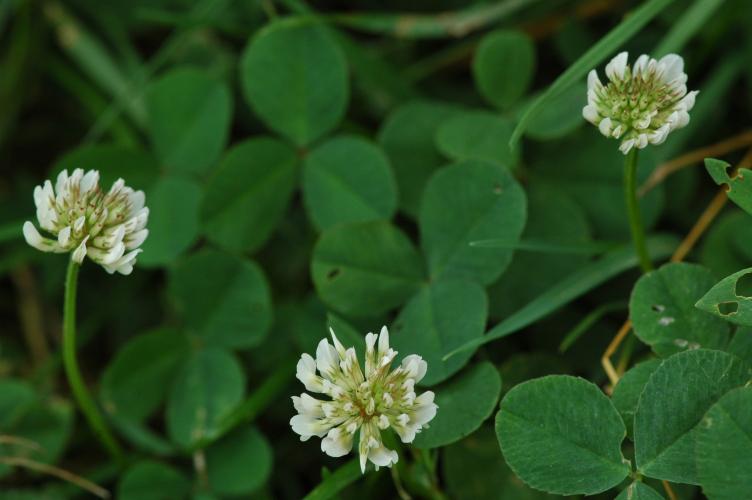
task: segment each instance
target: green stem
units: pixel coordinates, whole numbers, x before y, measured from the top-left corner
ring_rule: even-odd
[[[108,427],[86,387],[80,372],[76,356],[76,302],[78,273],[80,265],[71,259],[67,271],[65,289],[63,327],[63,363],[71,390],[80,408],[91,428],[107,450],[118,462],[122,462],[123,454],[121,449]]]
[[[625,161],[624,180],[625,196],[630,227],[632,238],[639,261],[643,272],[650,272],[653,268],[647,249],[644,230],[642,223],[637,196],[636,175],[637,167],[638,149],[634,148],[628,154]]]

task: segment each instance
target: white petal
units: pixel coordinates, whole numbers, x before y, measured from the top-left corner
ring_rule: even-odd
[[[666,124],[661,127],[652,133],[649,137],[649,141],[653,144],[658,145],[663,143],[667,137],[670,130],[670,125]]]
[[[411,413],[411,420],[421,426],[423,426],[429,422],[435,417],[438,407],[434,402],[435,394],[431,391],[426,391],[415,399],[414,406]]]
[[[660,76],[664,82],[670,82],[681,75],[684,69],[684,62],[682,57],[676,54],[668,54],[660,59],[658,62],[658,71]]]
[[[597,124],[600,117],[597,110],[596,106],[589,104],[583,107],[582,113],[584,118],[590,123]]]
[[[595,68],[588,73],[587,82],[587,86],[588,90],[596,90],[603,86],[600,81]]]
[[[299,397],[297,396],[292,397],[294,407],[298,413],[305,414],[320,418],[325,416],[322,405],[323,401],[317,399],[312,397],[307,393],[303,393]]]
[[[85,174],[81,180],[80,189],[82,194],[87,193],[92,190],[98,185],[99,179],[99,172],[95,170],[91,170]]]
[[[140,247],[147,237],[149,233],[149,229],[144,229],[128,235],[125,239],[126,249],[131,250]]]
[[[68,178],[68,176],[67,169],[63,169],[59,174],[56,180],[55,190],[58,194],[59,193],[61,192]]]
[[[387,327],[383,326],[380,332],[378,342],[378,354],[380,358],[386,354],[390,350],[389,345],[389,333]]]
[[[26,221],[23,226],[23,234],[26,242],[31,246],[41,251],[59,253],[64,250],[60,249],[57,242],[51,239],[45,238],[41,235],[31,221]]]
[[[339,357],[335,348],[331,345],[329,343],[327,339],[322,339],[317,346],[316,355],[316,365],[319,372],[322,376],[330,380],[332,380],[336,375],[339,370]]]
[[[330,430],[321,442],[321,450],[326,454],[332,457],[341,457],[348,454],[352,450],[353,442],[353,435],[341,429],[341,427],[335,427]]]
[[[421,381],[427,371],[427,364],[425,360],[423,360],[421,356],[412,354],[414,355],[409,355],[404,358],[401,365],[406,372],[408,377],[412,378],[416,384]]]
[[[58,244],[62,247],[67,247],[70,241],[71,227],[66,225],[58,234]]]
[[[74,251],[71,256],[72,260],[80,264],[82,263],[84,259],[87,254],[87,249],[86,244],[89,238],[88,234],[78,247]]]
[[[646,72],[650,58],[648,55],[644,54],[638,57],[634,64],[633,69],[633,76],[637,77],[642,76]]]
[[[135,191],[129,195],[129,201],[131,205],[131,213],[135,213],[141,210],[144,206],[145,200],[145,196],[144,192],[139,190],[140,191]]]
[[[635,141],[635,147],[639,149],[641,149],[645,148],[648,143],[648,138],[647,134],[643,133],[638,135],[637,139]]]
[[[628,52],[621,52],[610,61],[607,65],[605,70],[608,77],[611,81],[619,80],[623,79],[625,75],[627,60],[628,60]]]
[[[635,143],[635,139],[627,139],[629,140],[624,140],[619,147],[619,149],[624,155],[628,154],[630,150],[631,150]]]
[[[290,423],[293,431],[303,437],[307,438],[313,436],[322,437],[326,435],[331,426],[327,425],[325,421],[316,418],[309,415],[299,415],[292,416]]]
[[[601,121],[598,125],[599,130],[604,136],[609,137],[612,131],[612,120],[607,117],[602,120]]]
[[[684,109],[688,112],[694,107],[697,94],[700,92],[698,91],[690,91],[686,96],[682,98],[681,102],[684,106]]]

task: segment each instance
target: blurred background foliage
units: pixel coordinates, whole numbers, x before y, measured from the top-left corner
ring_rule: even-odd
[[[48,1],[0,0],[0,271],[3,278],[0,341],[0,438],[0,455],[0,498],[56,499],[82,496],[82,489],[6,457],[55,466],[95,482],[124,499],[301,498],[319,484],[312,497],[373,498],[545,498],[516,480],[505,464],[487,419],[501,394],[523,380],[550,373],[572,373],[604,384],[599,357],[625,315],[628,295],[637,273],[618,263],[608,269],[593,264],[593,255],[629,240],[621,192],[621,158],[615,146],[582,120],[584,80],[566,88],[533,119],[518,149],[507,145],[519,117],[542,91],[641,2],[622,0],[383,1],[221,0]],[[400,353],[421,353],[430,363],[425,385],[436,385],[443,422],[402,453],[398,467],[360,478],[354,463],[323,456],[316,442],[301,443],[289,428],[290,396],[303,390],[293,378],[298,353],[312,350],[331,324],[349,344],[362,345],[361,334],[387,323]],[[110,276],[88,263],[82,271],[79,299],[80,354],[87,381],[130,453],[125,470],[108,460],[74,409],[61,369],[59,344],[65,256],[42,255],[23,243],[20,225],[33,217],[32,187],[65,168],[100,169],[105,186],[120,176],[147,193],[150,235],[133,276]],[[701,89],[689,126],[640,156],[642,183],[660,165],[689,151],[731,139],[742,145],[719,155],[737,162],[751,141],[752,4],[745,0],[674,1],[621,47],[633,54],[679,52],[685,59],[690,89]],[[716,190],[697,162],[653,186],[642,198],[643,215],[651,232],[664,234],[655,251],[660,258],[689,230]],[[739,210],[728,206],[693,253],[718,279],[751,264],[750,226]],[[442,356],[506,319],[510,337],[443,361]],[[577,273],[591,281],[567,300],[543,293]],[[507,248],[470,248],[470,241],[506,240]],[[637,360],[648,351],[629,342],[625,348]],[[680,498],[696,498],[696,487],[677,488]],[[582,251],[553,252],[562,246]]]

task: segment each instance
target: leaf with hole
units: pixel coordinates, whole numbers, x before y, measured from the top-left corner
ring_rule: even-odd
[[[311,270],[312,278],[318,294],[323,301],[340,312],[351,315],[372,316],[383,313],[400,305],[415,293],[424,279],[422,259],[410,240],[399,229],[384,221],[369,222],[336,226],[322,233],[314,249]]]
[[[732,177],[730,170],[732,165],[724,161],[710,158],[706,158],[705,163],[706,169],[715,182],[722,186],[726,184],[728,197],[748,213],[752,215],[752,170],[744,168],[740,168]]]
[[[752,267],[737,272],[725,278],[716,284],[706,287],[707,292],[697,301],[696,306],[703,311],[714,314],[732,323],[744,326],[752,326]]]
[[[490,362],[480,362],[465,370],[454,378],[435,389],[435,402],[438,407],[436,417],[430,422],[430,426],[424,429],[416,436],[413,446],[420,448],[435,448],[453,443],[474,432],[491,415],[497,404],[502,382],[497,369]],[[431,367],[429,362],[429,372]]]
[[[701,347],[715,349],[723,348],[729,340],[729,325],[722,320],[695,307],[695,303],[715,282],[711,272],[702,266],[686,263],[669,263],[641,277],[634,287],[630,300],[630,314],[635,334],[644,342],[652,347],[653,351],[662,356],[666,356],[687,349],[695,349]]]
[[[727,392],[748,382],[752,376],[752,367],[735,356],[719,351],[699,349],[679,353],[667,358],[651,375],[641,394],[634,419],[635,458],[638,472],[649,477],[680,483],[699,484],[696,462],[697,455],[696,442],[702,419],[706,411]]]
[[[473,280],[483,284],[488,284],[496,280],[509,265],[514,251],[503,248],[472,247],[470,242],[493,239],[501,239],[512,242],[519,241],[526,218],[526,200],[525,193],[507,169],[489,162],[469,160],[441,169],[433,175],[426,188],[421,205],[419,224],[421,244],[427,259],[429,271],[433,280],[440,277]]]
[[[621,417],[608,398],[596,385],[583,379],[565,375],[552,375],[519,384],[505,395],[496,418],[496,431],[504,457],[511,468],[522,481],[536,489],[561,495],[594,494],[605,491],[619,484],[630,472],[629,462],[621,454],[621,445],[626,433]]]

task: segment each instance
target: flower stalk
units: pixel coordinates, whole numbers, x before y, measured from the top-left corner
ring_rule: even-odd
[[[76,307],[78,274],[80,265],[71,258],[68,266],[65,285],[63,328],[63,362],[66,375],[72,392],[77,403],[93,432],[113,458],[120,462],[123,457],[122,450],[111,432],[84,383],[78,364],[76,354]]]
[[[650,272],[653,268],[647,249],[646,241],[637,195],[637,183],[636,181],[638,152],[638,148],[632,148],[626,156],[624,171],[624,186],[628,217],[632,239],[639,262],[643,272]]]

